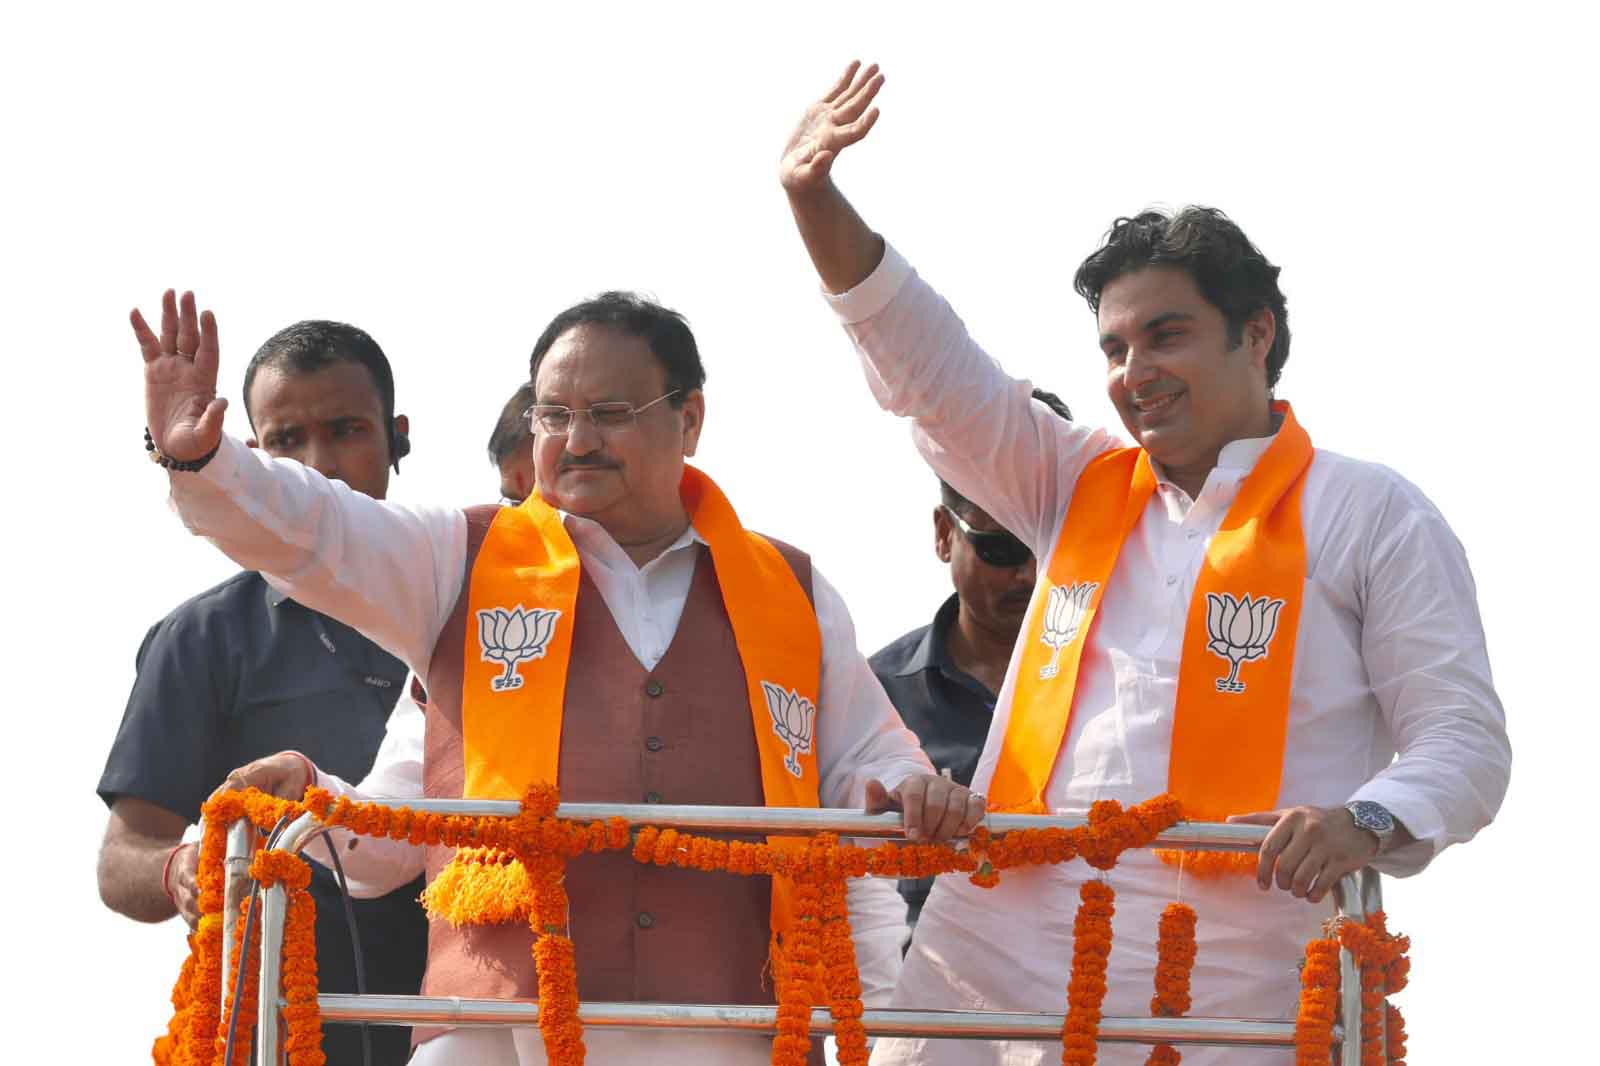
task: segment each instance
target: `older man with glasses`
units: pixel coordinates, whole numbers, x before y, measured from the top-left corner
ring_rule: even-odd
[[[931,622],[903,635],[870,657],[872,670],[940,773],[969,788],[990,728],[997,698],[1031,599],[1037,569],[1032,551],[981,508],[940,479],[940,502],[932,513],[935,555],[948,566],[955,591],[938,610]],[[930,878],[902,879],[899,888],[907,903],[909,923],[914,926],[934,881]],[[1073,418],[1065,403],[1049,391],[1033,389],[1033,399],[1064,420]]]
[[[912,838],[941,839],[973,830],[983,803],[935,774],[860,655],[846,606],[801,551],[746,530],[713,481],[684,462],[695,453],[706,415],[703,365],[683,317],[629,293],[607,293],[558,314],[535,344],[530,362],[537,492],[519,507],[411,508],[375,501],[293,462],[269,462],[222,434],[215,321],[167,294],[160,337],[135,312],[134,324],[144,355],[149,432],[185,524],[304,603],[357,627],[401,658],[427,686],[421,736],[390,737],[367,784],[387,798],[518,798],[532,783],[556,780],[567,801],[773,806],[900,806]],[[763,975],[771,942],[789,930],[786,884],[637,864],[623,852],[573,862],[566,877],[581,999],[590,1001],[774,1003]],[[538,991],[527,924],[455,927],[432,922],[425,995],[533,999]],[[769,1061],[771,1038],[745,1033],[595,1033],[585,1037],[596,1062],[758,1064]],[[903,909],[890,886],[856,881],[850,898],[864,980],[883,996],[898,964]],[[414,1064],[543,1062],[537,1030],[422,1031]],[[425,870],[430,879],[455,860],[450,850],[365,839],[343,861],[364,892],[381,892]],[[291,752],[245,766],[235,779],[289,797],[316,783],[342,794],[362,794]]]

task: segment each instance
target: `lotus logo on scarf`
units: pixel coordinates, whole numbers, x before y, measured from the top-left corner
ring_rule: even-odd
[[[538,609],[526,610],[520,605],[509,611],[503,608],[478,611],[481,656],[484,661],[504,663],[504,672],[491,680],[493,691],[510,691],[522,687],[523,679],[517,671],[519,663],[544,657],[561,611]]]
[[[1040,680],[1047,680],[1057,675],[1060,652],[1072,643],[1078,633],[1085,611],[1100,583],[1094,582],[1075,582],[1069,586],[1052,585],[1048,591],[1044,614],[1041,642],[1052,649],[1052,658],[1039,672]]]
[[[787,690],[766,681],[761,681],[775,734],[790,747],[785,760],[785,767],[796,778],[804,777],[797,757],[812,752],[816,709],[814,704],[791,689]]]
[[[1215,679],[1216,691],[1226,693],[1243,693],[1247,686],[1237,679],[1241,664],[1263,658],[1267,655],[1269,644],[1275,633],[1278,615],[1285,600],[1246,595],[1240,600],[1229,594],[1207,593],[1208,650],[1230,662],[1231,668],[1226,677]]]

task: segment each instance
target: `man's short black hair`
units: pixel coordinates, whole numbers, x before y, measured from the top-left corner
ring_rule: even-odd
[[[488,451],[491,464],[498,467],[506,458],[526,446],[532,437],[531,424],[527,412],[534,402],[532,382],[521,384],[504,406],[488,443]]]
[[[1277,330],[1266,361],[1268,387],[1275,386],[1290,352],[1290,335],[1285,298],[1278,284],[1280,268],[1268,261],[1236,224],[1218,209],[1190,205],[1171,215],[1155,210],[1115,220],[1101,247],[1083,261],[1074,278],[1074,288],[1097,313],[1104,288],[1119,277],[1149,266],[1166,265],[1181,267],[1190,275],[1206,300],[1221,311],[1228,325],[1230,341],[1235,347],[1242,342],[1244,326],[1250,317],[1264,308],[1272,312]]]
[[[976,506],[942,479],[939,479],[941,502],[947,507],[969,521],[975,516]],[[1072,421],[1073,417],[1069,407],[1054,393],[1034,387],[1031,397],[1043,403],[1065,421]]]
[[[275,333],[257,351],[247,366],[243,388],[246,414],[254,428],[250,407],[250,394],[257,372],[266,367],[292,374],[314,373],[340,361],[356,363],[368,371],[379,396],[391,460],[397,460],[394,429],[395,388],[391,365],[382,350],[369,334],[353,325],[325,320],[309,320],[296,323]]]
[[[678,390],[668,402],[675,407],[681,407],[690,392],[703,387],[706,377],[695,339],[684,316],[636,293],[623,291],[608,291],[567,308],[552,320],[536,342],[530,358],[530,380],[536,380],[539,363],[557,339],[573,328],[582,325],[605,326],[645,340],[665,371],[667,390]]]

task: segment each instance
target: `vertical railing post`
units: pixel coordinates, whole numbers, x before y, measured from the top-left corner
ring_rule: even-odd
[[[222,1004],[223,1017],[227,1018],[230,1004],[227,983],[236,929],[240,916],[240,904],[247,895],[255,829],[247,818],[240,818],[229,827],[224,862],[224,877],[223,937],[221,946]]]
[[[1340,952],[1341,992],[1340,997],[1340,1022],[1343,1033],[1338,1066],[1360,1066],[1362,1034],[1362,995],[1360,970],[1352,954],[1341,945]],[[1381,888],[1379,874],[1370,868],[1364,868],[1342,878],[1334,887],[1334,897],[1339,915],[1359,923],[1381,908]]]
[[[283,934],[287,908],[287,899],[285,887],[279,882],[264,889],[261,895],[261,978],[258,992],[257,1053],[257,1066],[278,1066],[280,1059],[280,996]]]
[[[1361,893],[1363,909],[1368,916],[1383,910],[1381,878],[1378,872],[1370,868],[1365,868],[1357,873],[1361,881]],[[1378,1023],[1382,1039],[1382,1044],[1386,1058],[1388,1053],[1388,1041],[1386,1012],[1379,1014]],[[1389,991],[1386,986],[1385,993]]]

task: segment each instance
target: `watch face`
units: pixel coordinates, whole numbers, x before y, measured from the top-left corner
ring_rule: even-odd
[[[1394,829],[1394,818],[1382,805],[1372,801],[1355,801],[1347,805],[1355,822],[1359,827],[1378,833],[1388,833]]]

